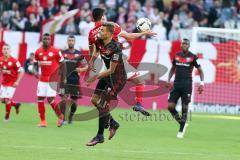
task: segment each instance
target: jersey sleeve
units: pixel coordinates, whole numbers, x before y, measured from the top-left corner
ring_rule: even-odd
[[[116,23],[114,23],[114,35],[117,36],[122,32],[122,30],[121,26]]]
[[[20,72],[22,69],[20,62],[17,60],[15,62],[15,67],[18,72]]]
[[[95,43],[95,38],[90,30],[88,37],[88,41],[90,47],[91,46]]]
[[[64,60],[64,56],[63,58],[61,50],[58,50],[57,48],[56,53],[56,58],[58,62],[63,62]]]
[[[200,66],[200,64],[198,62],[198,57],[196,55],[194,56],[193,65],[197,68],[201,67]]]

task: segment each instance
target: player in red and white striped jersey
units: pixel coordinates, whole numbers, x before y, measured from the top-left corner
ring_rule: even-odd
[[[10,47],[8,44],[4,44],[2,51],[3,53],[3,57],[0,57],[0,71],[2,74],[2,82],[0,92],[0,98],[1,98],[3,103],[5,103],[6,107],[6,111],[4,120],[7,121],[9,120],[11,109],[12,106],[15,107],[17,115],[19,112],[20,103],[17,103],[12,100],[12,98],[19,83],[23,76],[23,69],[20,64],[19,61],[10,55]]]

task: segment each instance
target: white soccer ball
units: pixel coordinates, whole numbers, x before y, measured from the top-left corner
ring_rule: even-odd
[[[151,21],[147,18],[140,18],[139,20],[138,18],[136,25],[137,29],[141,32],[147,31],[151,29]]]
[[[33,65],[29,65],[28,67],[28,71],[33,72],[33,68],[34,70]]]

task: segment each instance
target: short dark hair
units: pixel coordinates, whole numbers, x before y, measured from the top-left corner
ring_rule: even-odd
[[[50,34],[48,33],[44,33],[43,36],[50,36]]]
[[[101,8],[94,8],[92,12],[92,16],[94,21],[97,22],[95,21],[100,21],[105,12],[105,9]]]
[[[189,44],[190,44],[190,40],[186,38],[185,38],[181,41],[185,41]]]
[[[114,23],[110,22],[106,22],[101,25],[104,27],[106,27],[109,32],[113,34],[115,30],[114,27]]]
[[[75,40],[75,36],[70,34],[69,36],[68,34],[68,38],[74,38]]]

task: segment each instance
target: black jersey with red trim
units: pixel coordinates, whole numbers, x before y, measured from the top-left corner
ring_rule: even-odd
[[[67,78],[67,83],[70,84],[78,84],[79,82],[79,77],[80,79],[78,72],[77,73],[76,68],[80,66],[84,66],[87,65],[87,62],[84,56],[80,51],[75,49],[73,52],[71,50],[67,49],[65,50],[63,50],[62,53],[65,60],[65,65],[66,69],[65,73]]]
[[[197,61],[198,57],[197,56],[190,52],[186,53],[180,52],[178,52],[175,56],[172,63],[173,63],[174,66],[176,66],[175,78],[175,82],[192,82],[192,72],[194,67],[199,68],[200,66],[200,65]]]
[[[111,77],[114,76],[115,80],[124,80],[124,82],[127,78],[126,73],[124,66],[123,59],[122,55],[123,56],[121,47],[120,43],[112,39],[112,41],[106,45],[104,45],[103,41],[99,39],[97,39],[95,44],[96,46],[97,51],[99,51],[102,59],[103,59],[104,62],[107,69],[109,69],[110,65],[110,62],[114,62],[118,63],[114,72],[111,76]]]

